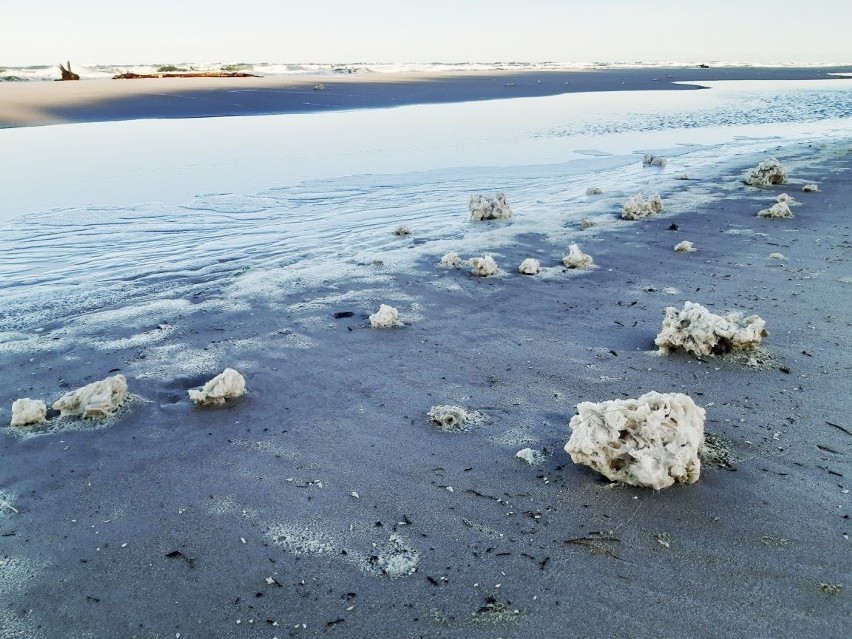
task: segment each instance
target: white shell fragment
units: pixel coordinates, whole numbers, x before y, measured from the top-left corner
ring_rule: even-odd
[[[206,383],[201,390],[192,389],[187,391],[192,402],[197,405],[222,405],[228,400],[242,396],[245,392],[246,387],[244,377],[234,369],[226,368],[223,372],[217,375]]]
[[[650,392],[635,399],[605,401],[600,403],[584,402],[577,406],[578,413],[570,421],[571,435],[565,448],[574,463],[587,465],[613,481],[660,490],[679,482],[691,484],[699,480],[701,465],[698,452],[703,448],[705,411],[688,396],[680,393],[665,394]]]
[[[666,353],[682,348],[694,356],[704,356],[735,351],[743,351],[755,349],[760,345],[762,338],[769,335],[765,328],[765,321],[755,314],[744,318],[742,313],[731,313],[723,317],[714,314],[700,304],[687,301],[681,310],[671,307],[666,308],[661,332],[656,336],[655,343],[661,352]]]
[[[12,405],[12,414],[10,426],[23,426],[40,424],[45,422],[47,410],[45,402],[41,400],[35,400],[28,398],[22,398],[14,401]]]
[[[60,411],[61,416],[79,416],[85,418],[96,419],[109,417],[116,413],[128,396],[128,386],[124,375],[118,374],[93,383],[66,394],[53,403],[52,409]]]

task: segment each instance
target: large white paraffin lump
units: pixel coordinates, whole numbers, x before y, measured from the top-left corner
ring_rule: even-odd
[[[60,411],[62,416],[80,416],[84,418],[103,418],[111,416],[119,409],[129,394],[125,375],[118,374],[90,384],[66,394],[53,403],[52,409]]]
[[[744,180],[746,184],[759,187],[763,187],[785,183],[787,179],[787,174],[786,170],[777,159],[773,157],[763,161],[747,173]]]
[[[653,194],[646,201],[641,194],[637,194],[628,199],[623,205],[622,218],[633,220],[640,219],[662,211],[663,209],[663,203],[661,197],[657,194]]]
[[[580,250],[578,245],[575,243],[570,245],[569,246],[569,254],[563,258],[563,264],[568,268],[589,268],[593,266],[593,258]]]
[[[684,240],[674,246],[674,252],[692,252],[696,251],[692,242],[687,240]]]
[[[637,399],[613,400],[599,403],[583,402],[577,406],[578,413],[570,421],[571,435],[565,447],[573,462],[589,466],[611,480],[659,490],[680,482],[691,484],[699,479],[701,465],[698,453],[703,445],[705,411],[688,396],[680,393],[664,394],[650,391]]]
[[[375,313],[369,316],[370,325],[374,328],[390,328],[404,325],[398,320],[399,315],[397,309],[385,304],[381,304],[379,310]]]
[[[485,277],[495,275],[498,270],[495,260],[489,255],[486,255],[482,257],[475,257],[470,259],[469,262],[471,266],[471,274],[480,277]]]
[[[767,209],[760,210],[757,215],[760,217],[777,219],[782,218],[792,218],[793,214],[788,203],[788,200],[780,200]]]
[[[769,335],[765,328],[765,321],[755,314],[744,318],[742,313],[731,313],[723,317],[715,314],[699,304],[687,301],[681,310],[671,307],[666,308],[662,329],[655,339],[655,343],[664,354],[673,351],[680,347],[695,356],[703,356],[734,351],[743,351],[755,349],[760,345],[762,338]]]
[[[664,167],[667,165],[667,159],[663,157],[651,154],[646,154],[643,159],[643,165]]]
[[[246,386],[244,377],[237,371],[227,367],[223,372],[217,375],[206,383],[201,390],[192,389],[188,391],[189,397],[194,404],[201,405],[222,405],[228,400],[242,396],[245,392]]]
[[[22,426],[40,424],[45,422],[47,409],[44,401],[26,398],[22,398],[14,401],[12,405],[12,416],[10,426]]]
[[[534,275],[540,272],[540,261],[536,259],[532,258],[527,258],[522,261],[519,267],[519,272],[523,274],[530,275]]]
[[[452,431],[453,430],[463,430],[468,423],[472,420],[472,415],[467,411],[461,407],[450,405],[438,405],[430,408],[428,415],[430,421],[434,423],[442,430]]]
[[[443,256],[440,261],[440,266],[450,268],[458,266],[462,263],[462,259],[455,251],[450,251]]]
[[[482,194],[472,195],[470,199],[469,206],[471,217],[474,221],[501,219],[507,219],[512,217],[512,211],[510,205],[507,203],[505,194],[501,192],[497,192],[493,198]]]

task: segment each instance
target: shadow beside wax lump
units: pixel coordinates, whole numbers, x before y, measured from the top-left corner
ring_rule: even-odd
[[[763,187],[785,183],[787,179],[787,171],[775,157],[763,161],[754,168],[749,170],[744,179],[745,183],[752,186]]]
[[[201,390],[192,389],[187,392],[192,402],[197,405],[215,406],[224,404],[228,400],[242,396],[245,392],[245,381],[243,376],[234,369],[226,368],[223,372],[217,375],[206,383]]]
[[[379,310],[375,313],[370,315],[369,318],[370,324],[372,328],[389,328],[402,326],[404,325],[398,318],[398,310],[395,308],[385,304],[381,304]]]
[[[540,271],[540,264],[539,260],[532,258],[527,258],[522,261],[519,267],[519,272],[526,275],[537,275]]]
[[[597,187],[588,187],[586,190],[586,195],[589,196],[598,195],[602,193],[601,189]]]
[[[454,405],[438,405],[431,407],[427,415],[430,421],[435,424],[439,430],[446,431],[462,431],[467,430],[476,417],[475,413]]]
[[[769,335],[765,328],[765,321],[755,314],[744,318],[742,313],[731,313],[723,317],[715,314],[699,304],[687,301],[681,310],[671,307],[666,308],[661,332],[657,335],[655,342],[661,353],[667,353],[682,348],[694,356],[705,356],[730,352],[752,350],[760,345],[762,338]]]
[[[14,401],[12,405],[12,414],[10,426],[23,426],[40,424],[46,422],[46,414],[47,410],[45,402],[41,400],[34,400],[27,398],[22,398]]]
[[[690,241],[684,240],[674,246],[674,252],[694,252],[698,249],[695,249],[693,243]]]
[[[643,164],[647,166],[654,166],[665,167],[667,164],[667,159],[663,157],[650,154],[646,154],[643,159]]]
[[[469,262],[471,266],[471,274],[478,277],[488,277],[496,274],[498,270],[496,263],[490,255],[486,255],[482,257],[475,257],[470,259]]]
[[[472,195],[469,204],[469,208],[471,215],[471,219],[476,221],[502,219],[507,219],[512,217],[512,211],[510,206],[507,202],[504,192],[497,192],[493,198],[482,194]]]
[[[402,225],[393,230],[393,234],[397,236],[406,236],[411,234],[410,229],[406,226]]]
[[[460,266],[463,260],[456,252],[450,251],[443,256],[440,261],[440,266],[450,268]]]
[[[810,184],[805,184],[802,188],[803,193],[804,192],[818,192],[819,188],[817,184],[813,183],[808,183]]]
[[[621,217],[624,219],[634,220],[643,218],[662,211],[663,209],[663,203],[660,196],[656,194],[651,195],[647,200],[643,198],[641,194],[636,194],[630,198],[624,203]]]
[[[680,482],[691,484],[699,479],[701,464],[698,453],[703,447],[705,410],[694,403],[689,396],[678,393],[665,394],[650,392],[635,399],[605,401],[600,403],[582,402],[577,407],[578,414],[570,420],[571,435],[564,448],[574,463],[587,465],[613,481],[659,490]]]
[[[569,254],[563,258],[563,264],[568,268],[589,268],[594,265],[593,258],[590,256],[581,252],[577,244],[576,243],[569,246]]]
[[[66,394],[53,403],[52,409],[60,411],[61,416],[79,416],[90,419],[95,419],[109,417],[115,414],[127,398],[128,394],[128,387],[124,375],[118,374],[93,383]]]

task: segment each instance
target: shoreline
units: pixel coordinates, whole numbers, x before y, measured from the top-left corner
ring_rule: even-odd
[[[792,80],[839,79],[833,73],[851,73],[852,67],[771,67],[675,68],[660,67],[649,69],[617,69],[523,72],[506,71],[445,74],[425,73],[407,73],[337,76],[276,76],[241,78],[176,78],[0,83],[0,129],[70,123],[109,121],[261,115],[381,108],[406,105],[462,102],[548,96],[581,92],[663,90],[697,90],[702,82],[725,80]],[[322,84],[325,90],[313,90]]]

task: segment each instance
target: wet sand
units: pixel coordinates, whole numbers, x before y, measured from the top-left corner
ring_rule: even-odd
[[[233,305],[227,281],[200,279],[173,314],[158,311],[116,319],[93,343],[67,343],[60,323],[41,326],[42,352],[4,352],[0,418],[8,423],[10,402],[22,395],[52,401],[68,389],[123,371],[138,399],[105,428],[83,427],[27,438],[0,430],[0,595],[0,637],[371,637],[668,637],[672,636],[843,637],[851,628],[849,532],[851,325],[849,319],[851,154],[844,148],[822,164],[808,164],[802,146],[793,184],[761,190],[746,187],[702,210],[674,210],[578,240],[599,268],[571,273],[559,266],[567,248],[532,233],[493,254],[503,273],[493,278],[471,278],[465,269],[441,269],[437,254],[402,272],[370,261],[350,276]],[[705,462],[699,483],[658,492],[613,484],[571,461],[562,450],[576,403],[637,396],[650,390],[687,393],[707,410],[706,430],[729,454],[721,463]],[[666,306],[680,306],[689,299],[718,312],[736,308],[762,316],[770,333],[753,368],[734,358],[657,357],[653,344]],[[185,393],[229,365],[244,372],[250,392],[225,408],[193,408]],[[425,415],[436,404],[455,404],[480,412],[484,419],[465,433],[438,432]],[[800,201],[790,220],[760,220],[755,213],[783,191]],[[398,307],[405,328],[371,330],[368,317],[382,302]],[[537,257],[548,270],[545,276],[527,277],[515,272],[525,257]],[[546,450],[545,462],[534,468],[514,457],[519,448]],[[196,372],[176,378],[162,362],[168,356]],[[698,252],[682,254],[671,250],[681,240],[693,240]],[[412,236],[387,241],[416,243],[424,230],[410,222]],[[800,193],[800,182],[819,182],[819,193]],[[681,187],[714,189],[697,177]],[[738,166],[725,180],[736,181],[749,166]]]
[[[795,68],[732,67],[728,68],[685,68],[611,69],[561,72],[436,74],[428,73],[240,78],[174,78],[127,80],[93,80],[74,82],[29,82],[0,84],[0,128],[65,123],[161,118],[209,117],[295,113],[348,109],[389,107],[411,104],[441,103],[555,95],[572,92],[643,90],[693,90],[703,81],[722,80],[797,80],[830,78],[832,73],[852,73],[852,67]],[[691,86],[679,85],[673,82],[688,82]],[[313,90],[322,83],[324,90]]]

